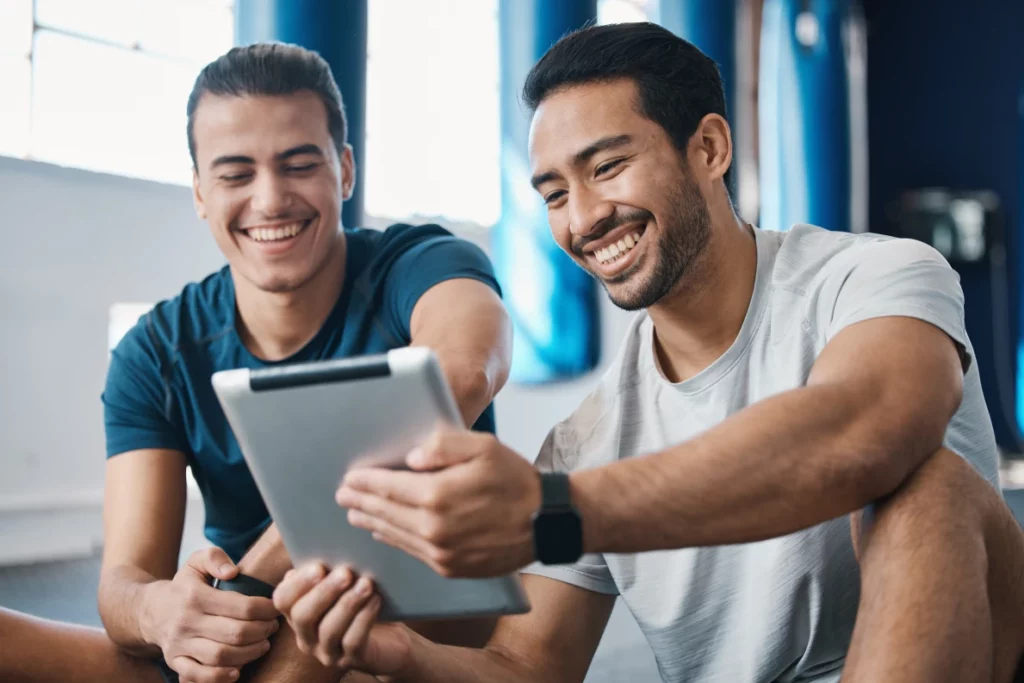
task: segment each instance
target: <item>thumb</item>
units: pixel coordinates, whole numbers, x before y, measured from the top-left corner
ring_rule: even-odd
[[[445,429],[434,433],[429,439],[409,453],[406,459],[406,463],[411,470],[422,471],[443,469],[472,459],[484,453],[484,444],[479,441],[480,436],[467,431],[458,431]]]
[[[224,580],[233,579],[238,573],[237,568],[228,556],[222,549],[215,547],[194,553],[189,560],[189,565],[199,573],[205,576],[214,577]]]

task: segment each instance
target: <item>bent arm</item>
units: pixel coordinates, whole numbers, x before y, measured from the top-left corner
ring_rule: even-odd
[[[776,395],[740,411],[697,438],[653,455],[621,461],[570,476],[573,494],[583,520],[586,552],[625,552],[751,542],[784,535],[856,510],[894,491],[943,441],[945,430],[962,397],[963,369],[956,344],[940,329],[920,320],[902,317],[884,317],[857,323],[840,331],[821,353],[805,386]]]
[[[101,618],[111,639],[120,646],[138,655],[155,656],[160,653],[147,633],[145,605],[147,591],[159,582],[170,580],[175,575],[183,530],[186,500],[186,458],[182,453],[170,450],[150,449],[124,453],[107,460],[104,500],[104,545],[98,603]]]
[[[437,356],[467,426],[472,425],[491,402],[507,380],[511,358],[511,325],[507,312],[495,291],[480,281],[469,279],[454,279],[442,282],[432,287],[419,298],[413,310],[410,325],[412,346],[425,346],[431,348]]]

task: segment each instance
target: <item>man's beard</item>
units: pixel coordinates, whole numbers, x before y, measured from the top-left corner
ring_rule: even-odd
[[[690,177],[686,176],[678,192],[669,197],[669,207],[665,221],[661,226],[659,243],[646,245],[648,258],[655,258],[648,277],[640,281],[636,272],[645,264],[639,260],[623,272],[607,280],[598,277],[615,305],[625,310],[632,311],[649,308],[671,292],[691,270],[706,249],[711,233],[711,217],[707,204],[697,185]],[[586,243],[598,239],[619,226],[634,223],[649,223],[654,216],[646,210],[638,209],[614,215],[597,237],[575,240],[571,246],[573,252],[582,260],[584,256],[582,250]],[[614,294],[610,286],[629,282],[635,280],[629,285],[615,288]],[[645,236],[655,239],[655,234],[647,235],[645,230]]]

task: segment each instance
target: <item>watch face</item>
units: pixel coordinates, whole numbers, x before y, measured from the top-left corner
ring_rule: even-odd
[[[582,528],[580,519],[577,513],[572,509],[563,511],[546,511],[536,518],[534,531],[537,559],[544,564],[559,564],[576,562],[582,554]]]

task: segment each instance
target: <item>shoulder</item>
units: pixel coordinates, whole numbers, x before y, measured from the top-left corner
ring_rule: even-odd
[[[115,355],[137,358],[141,355],[157,360],[168,361],[181,347],[204,342],[232,328],[234,321],[234,292],[230,272],[226,266],[200,281],[187,284],[178,295],[158,302],[136,322],[120,341],[115,350]]]
[[[380,286],[402,298],[413,300],[434,285],[448,279],[467,278],[478,280],[501,293],[490,261],[483,249],[468,240],[457,237],[443,227],[433,224],[418,225],[396,224],[383,231],[367,230],[346,231],[353,251],[350,263],[357,263],[362,279],[375,286]],[[403,307],[410,302],[405,300]]]
[[[347,240],[357,248],[364,250],[370,259],[379,259],[391,256],[398,256],[418,246],[436,243],[474,246],[467,241],[460,239],[444,228],[435,224],[414,225],[399,223],[390,226],[384,230],[362,229],[346,229]]]
[[[859,234],[830,231],[814,226],[799,223],[786,233],[777,233],[778,249],[772,276],[773,286],[794,290],[807,291],[842,281],[855,271],[885,272],[895,271],[915,263],[925,263],[952,270],[938,251],[923,242],[870,233]]]

